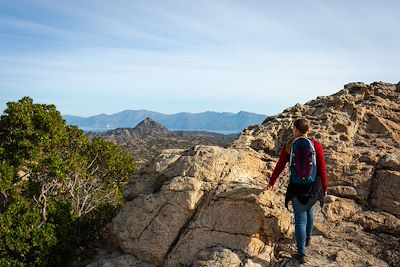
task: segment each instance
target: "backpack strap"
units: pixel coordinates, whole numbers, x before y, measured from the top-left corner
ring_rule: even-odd
[[[307,139],[309,142],[311,146],[312,150],[312,159],[314,164],[316,164],[316,152],[314,144],[311,140],[312,139],[307,138]]]
[[[302,137],[298,137],[294,139],[291,145],[290,150],[290,155],[289,166],[293,165],[292,164],[293,156],[293,144],[300,138]]]

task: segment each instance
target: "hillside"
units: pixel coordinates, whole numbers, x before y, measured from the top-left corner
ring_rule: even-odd
[[[227,112],[220,113],[216,112],[189,113],[185,112],[170,115],[144,110],[126,110],[121,112],[110,115],[102,114],[86,118],[77,116],[65,115],[63,116],[69,125],[76,125],[84,130],[101,131],[118,128],[132,128],[146,118],[151,118],[171,130],[207,131],[226,132],[232,133],[239,132],[250,125],[255,125],[260,123],[265,119],[266,115],[257,114],[241,111],[236,114]]]
[[[106,140],[108,140],[120,145],[129,150],[139,166],[141,166],[156,156],[160,154],[163,149],[187,149],[195,145],[212,145],[224,147],[228,146],[239,134],[226,135],[208,132],[194,131],[170,131],[165,127],[150,118],[147,118],[133,128],[121,128],[104,132],[88,132],[87,135],[91,138],[98,136]]]
[[[307,103],[289,108],[277,116],[267,118],[262,124],[248,128],[227,148],[208,146],[196,146],[186,150],[168,150],[137,172],[125,190],[126,204],[113,220],[109,245],[90,266],[228,266],[299,266],[293,258],[295,251],[293,236],[293,214],[282,205],[287,181],[287,172],[281,175],[274,191],[266,191],[266,178],[270,177],[282,146],[289,139],[293,121],[300,117],[309,118],[312,128],[312,135],[322,143],[326,159],[329,187],[326,203],[322,209],[316,206],[314,233],[311,246],[307,250],[308,262],[302,266],[400,266],[400,172],[400,83],[396,85],[381,82],[372,84],[356,83],[346,84],[344,89],[333,95],[320,97]]]

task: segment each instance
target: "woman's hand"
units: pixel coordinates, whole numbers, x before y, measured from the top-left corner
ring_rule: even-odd
[[[272,185],[268,185],[267,188],[268,191],[272,191],[273,190],[273,186]]]

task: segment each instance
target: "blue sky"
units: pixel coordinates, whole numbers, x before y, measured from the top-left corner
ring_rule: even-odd
[[[32,0],[8,1],[0,0],[0,110],[4,109],[7,101],[15,101],[26,95],[32,97],[35,102],[56,104],[61,113],[86,116],[102,113],[110,114],[127,109],[144,109],[166,113],[214,111],[238,112],[242,110],[270,115],[278,113],[288,106],[305,102],[321,95],[329,95],[341,89],[346,82],[357,81],[369,82],[382,81],[397,83],[400,79],[400,1],[218,1],[136,1],[132,0],[120,1],[74,1],[48,1]]]

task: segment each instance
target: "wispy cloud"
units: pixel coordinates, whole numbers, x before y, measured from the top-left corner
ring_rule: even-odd
[[[198,2],[170,1],[31,1],[23,8],[11,2],[0,8],[0,97],[5,100],[0,105],[24,95],[30,95],[38,101],[49,101],[57,104],[63,113],[88,115],[103,112],[116,112],[125,108],[142,108],[165,112],[216,110],[232,111],[247,110],[266,114],[277,113],[287,105],[306,101],[316,96],[329,94],[339,89],[346,82],[357,80],[369,82],[379,79],[395,83],[400,72],[399,59],[400,18],[396,12],[400,6],[396,1],[381,1],[379,5],[372,1],[337,1],[333,2],[307,1],[300,3],[293,1],[276,2],[268,1],[204,1]]]

